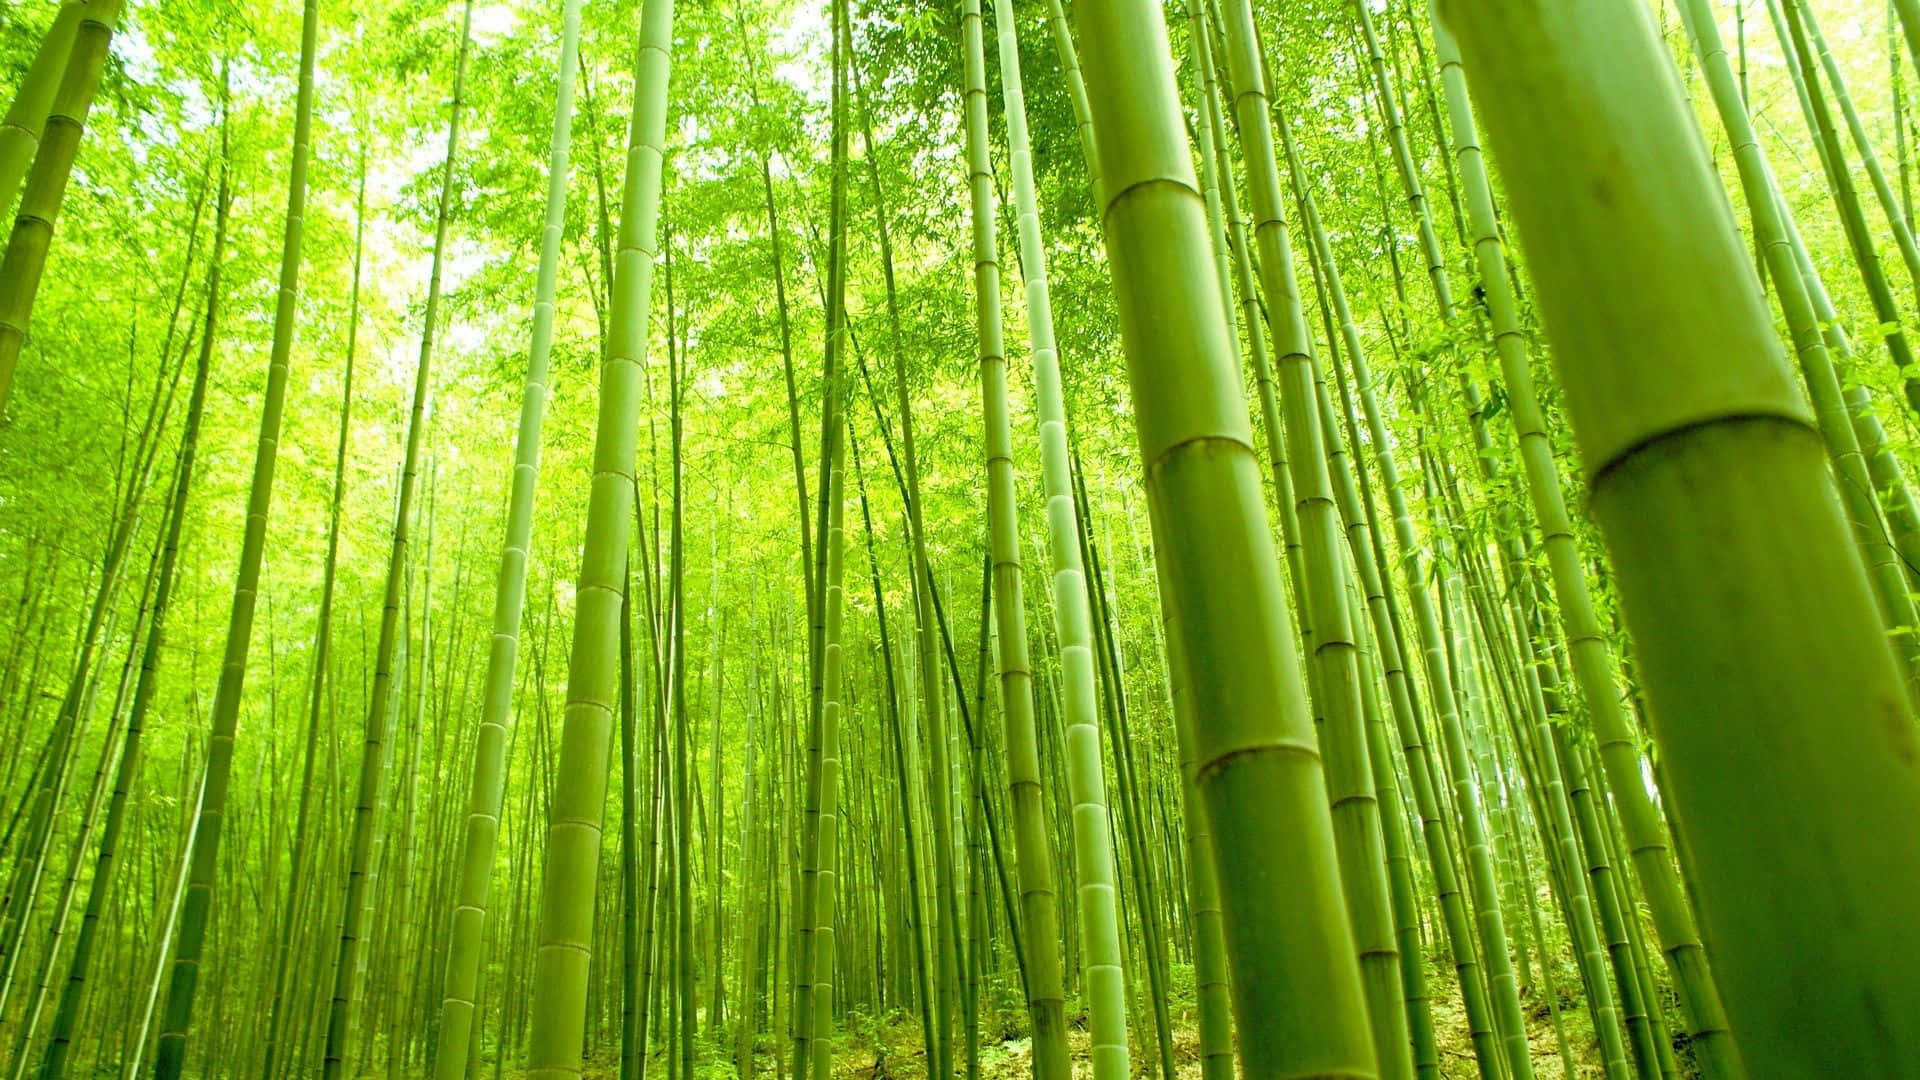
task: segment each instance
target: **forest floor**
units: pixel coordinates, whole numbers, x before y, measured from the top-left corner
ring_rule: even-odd
[[[882,1020],[856,1018],[839,1033],[834,1074],[836,1080],[924,1080],[927,1074],[918,1017],[901,1011]],[[1478,1073],[1465,1014],[1452,972],[1442,968],[1443,960],[1429,958],[1429,986],[1435,990],[1433,1009],[1442,1076],[1450,1080],[1476,1080]],[[998,1029],[1004,1019],[994,1015],[983,1028],[979,1071],[983,1080],[1018,1080],[1030,1076],[1031,1044],[1024,1035]],[[1535,988],[1523,999],[1536,1080],[1568,1080],[1543,992]],[[1175,1070],[1181,1079],[1200,1077],[1200,1059],[1189,972],[1176,970],[1172,1019]],[[1565,999],[1566,979],[1562,979],[1562,1019],[1575,1063],[1574,1078],[1603,1076],[1592,1045],[1589,1022],[1577,1002]],[[1070,1002],[1069,1039],[1076,1078],[1089,1076],[1087,1016]],[[1158,1072],[1150,1018],[1144,1025],[1134,1024],[1133,1075],[1146,1078]],[[775,1076],[772,1046],[764,1042],[756,1055],[756,1072],[763,1077]],[[711,1062],[698,1070],[701,1080],[735,1075],[730,1063]],[[1006,1009],[1005,1027],[1021,1024],[1021,1018]]]
[[[926,1073],[918,1019],[911,1014],[899,1014],[883,1025],[845,1034],[836,1058],[835,1077],[839,1080],[923,1080]],[[1450,1080],[1475,1080],[1479,1077],[1465,1013],[1452,973],[1430,964],[1429,985],[1437,991],[1432,1003],[1442,1076]],[[1536,993],[1524,1002],[1536,1080],[1567,1080],[1544,994]],[[998,1040],[983,1030],[980,1070],[983,1080],[1020,1080],[1031,1075],[1031,1045],[1024,1035]],[[1172,1016],[1175,1070],[1182,1080],[1201,1076],[1198,1035],[1190,997],[1178,1002]],[[1562,1002],[1562,1015],[1575,1065],[1574,1076],[1581,1079],[1605,1075],[1591,1048],[1590,1027],[1577,1002]],[[1069,1018],[1069,1042],[1077,1079],[1091,1076],[1087,1053],[1089,1037],[1084,1012]],[[1145,1038],[1137,1031],[1132,1052],[1134,1076],[1147,1077],[1157,1072],[1157,1053],[1147,1024]]]

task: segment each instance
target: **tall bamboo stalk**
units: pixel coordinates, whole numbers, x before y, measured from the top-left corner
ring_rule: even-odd
[[[110,894],[130,791],[141,762],[146,720],[154,695],[171,604],[187,502],[190,494],[212,360],[214,333],[218,319],[222,257],[231,201],[224,145],[219,191],[216,197],[216,220],[201,342],[169,496],[152,601],[152,614],[118,760],[95,867],[74,948],[39,1071],[42,1080],[58,1080],[64,1073],[85,995],[91,960]]]
[[[1526,249],[1588,479],[1594,514],[1606,538],[1707,935],[1714,944],[1730,1019],[1751,1065],[1775,1075],[1906,1074],[1919,1058],[1913,1034],[1879,1019],[1920,1006],[1911,918],[1894,882],[1920,875],[1920,840],[1881,827],[1920,811],[1920,754],[1897,664],[1882,635],[1863,567],[1835,498],[1814,420],[1793,380],[1679,84],[1647,11],[1615,0],[1530,0],[1501,11],[1442,0],[1508,182],[1512,218]],[[1814,999],[1796,992],[1808,979],[1827,989]]]
[[[823,826],[835,817],[826,799],[838,796],[836,771],[837,732],[826,729],[829,651],[838,657],[841,610],[828,604],[829,580],[843,571],[843,553],[832,545],[844,516],[834,510],[845,498],[835,478],[842,470],[847,423],[845,407],[850,380],[845,371],[845,242],[848,141],[845,104],[842,0],[830,0],[830,94],[829,236],[822,296],[825,321],[822,385],[822,412],[813,555],[809,640],[809,695],[807,716],[805,785],[796,920],[793,1011],[794,1073],[796,1080],[806,1080],[815,1064],[831,1055],[812,1046],[817,1037],[831,1032],[832,1016],[822,1022],[814,1013],[819,1002],[832,1002],[832,972],[816,972],[822,953],[816,938],[823,924],[820,909],[822,872],[833,873],[822,852]],[[816,991],[816,973],[828,979],[824,996]],[[831,935],[831,912],[824,924]]]
[[[1575,681],[1598,742],[1601,759],[1631,844],[1638,879],[1688,1016],[1697,1062],[1710,1078],[1745,1075],[1705,950],[1702,946],[1656,808],[1643,780],[1637,736],[1614,678],[1611,652],[1602,634],[1565,503],[1562,480],[1532,376],[1531,352],[1513,291],[1490,185],[1455,41],[1437,17],[1433,23],[1436,52],[1440,64],[1453,143],[1463,181],[1481,292],[1486,304],[1534,515],[1540,528]],[[1716,98],[1731,85],[1723,51],[1714,77]],[[1816,402],[1827,385],[1837,394],[1829,366],[1823,386],[1815,389]],[[1737,154],[1758,149],[1750,140],[1737,146]],[[1851,437],[1842,417],[1836,436]],[[1867,503],[1849,505],[1873,513],[1869,491]],[[1772,208],[1771,193],[1765,194],[1764,208]],[[1685,1],[1697,11],[1697,0]]]
[[[657,242],[673,24],[673,0],[647,0],[641,16],[629,148],[613,280],[608,349],[602,364],[599,416],[558,773],[566,780],[554,791],[546,849],[541,925],[531,1002],[530,1080],[554,1080],[581,1076],[594,905],[618,680],[618,631],[633,502],[640,383],[647,354],[653,263]]]
[[[1106,199],[1100,208],[1119,308],[1156,542],[1202,728],[1195,733],[1196,778],[1212,824],[1243,1071],[1251,1075],[1377,1075],[1367,1009],[1340,879],[1326,789],[1260,490],[1259,473],[1217,279],[1211,271],[1205,211],[1184,129],[1163,14],[1143,0],[1101,0],[1078,8],[1083,62]]]
[[[1080,529],[1071,483],[1064,397],[1032,162],[1013,8],[1010,4],[996,12],[1000,76],[1013,181],[1018,239],[1032,357],[1052,577],[1051,590],[1066,729],[1066,773],[1073,816],[1072,845],[1090,1022],[1090,1052],[1096,1080],[1117,1080],[1128,1075],[1125,974],[1122,960],[1116,874],[1099,730],[1092,620],[1086,574],[1079,549]],[[969,66],[985,63],[969,55]]]
[[[108,53],[109,46],[123,12],[125,0],[88,0],[74,33],[33,160],[5,251],[0,258],[0,412],[4,411],[38,289],[50,251],[55,226]],[[0,204],[0,213],[11,205],[11,190],[0,190],[8,198]]]
[[[454,913],[450,926],[435,1073],[440,1080],[461,1080],[474,1034],[490,885],[508,771],[507,753],[540,457],[541,429],[547,404],[559,263],[564,228],[580,26],[580,0],[563,0],[560,54],[557,61],[554,118],[549,146],[548,185],[527,366],[522,388],[507,519],[496,584],[482,714],[475,738],[473,775],[468,800]]]
[[[988,107],[983,25],[979,0],[964,0],[962,10],[965,81],[964,104],[971,217],[977,350],[986,434],[986,501],[1002,714],[1025,946],[1028,964],[1027,1003],[1032,1032],[1035,1080],[1067,1080],[1071,1073],[1068,1056],[1058,909],[1034,710],[1033,679],[1026,626],[1001,304],[1001,273],[995,228],[997,205],[988,141]]]
[[[63,0],[14,93],[14,97],[0,123],[0,214],[12,209],[22,181],[33,160],[63,78],[87,0]]]
[[[280,441],[291,355],[298,311],[301,248],[306,210],[308,164],[311,156],[313,81],[310,72],[303,73],[297,94],[288,183],[288,193],[270,353],[238,567],[218,680],[214,693],[201,792],[188,858],[188,879],[180,902],[178,934],[159,1036],[155,1070],[157,1080],[177,1080],[185,1068],[186,1043],[212,905],[242,694],[244,685]]]
[[[412,508],[426,430],[426,411],[442,295],[442,275],[450,233],[450,216],[471,38],[472,0],[463,5],[460,43],[456,57],[445,156],[441,171],[433,251],[419,352],[414,376],[384,592],[369,709],[365,722],[347,868],[346,903],[333,973],[334,990],[329,1005],[322,1072],[331,1080],[344,1070],[360,945],[364,937],[365,893],[371,863],[385,767],[389,756],[394,656],[402,629],[399,621],[401,597],[410,563]]]
[[[332,627],[341,520],[352,412],[364,235],[367,172],[366,149],[361,147],[355,210],[354,261],[332,489],[328,515],[327,544],[309,680],[307,727],[299,799],[278,946],[273,957],[273,977],[261,1071],[262,1080],[273,1080],[285,1013],[286,984],[290,974],[312,847],[311,830],[316,761],[332,650]],[[318,0],[309,0],[303,6],[303,77],[311,78],[310,52],[317,47]]]

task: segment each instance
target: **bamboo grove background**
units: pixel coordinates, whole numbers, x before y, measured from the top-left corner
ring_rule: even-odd
[[[0,275],[0,1058],[6,1076],[914,1076],[1763,1077],[1920,1075],[1920,796],[1913,688],[1920,675],[1920,521],[1906,473],[1920,442],[1920,250],[1912,229],[1920,4],[1807,0],[1308,0],[965,0],[955,4],[690,0],[242,5],[224,0],[23,0],[0,7],[0,195],[13,217]]]

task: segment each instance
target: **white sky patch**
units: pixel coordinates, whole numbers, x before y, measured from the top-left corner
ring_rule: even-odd
[[[828,24],[821,10],[813,6],[801,6],[791,12],[787,22],[774,33],[772,43],[777,54],[787,57],[775,66],[774,76],[799,88],[811,101],[826,103],[830,96],[830,89],[824,77],[830,37]]]
[[[521,23],[520,17],[510,4],[490,4],[482,6],[476,6],[472,14],[471,30],[476,44],[482,46],[510,35]]]

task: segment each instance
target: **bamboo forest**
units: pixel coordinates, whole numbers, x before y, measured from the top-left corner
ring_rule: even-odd
[[[0,0],[0,1079],[655,1080],[1920,1080],[1920,0]]]

